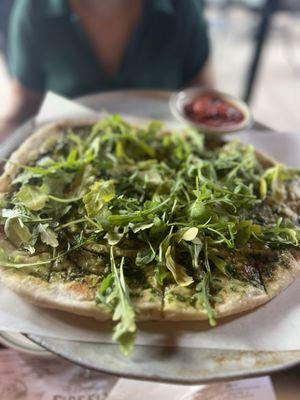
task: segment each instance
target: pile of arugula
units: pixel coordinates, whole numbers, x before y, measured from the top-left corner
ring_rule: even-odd
[[[215,325],[214,304],[216,300],[213,285],[215,275],[231,275],[226,252],[242,248],[250,243],[263,243],[269,247],[297,246],[299,237],[298,221],[286,218],[280,207],[284,194],[286,182],[296,180],[300,172],[277,165],[265,169],[258,160],[253,147],[234,142],[223,145],[205,147],[203,137],[191,129],[183,134],[163,132],[160,122],[152,122],[145,128],[130,126],[118,116],[112,116],[90,127],[71,129],[57,141],[51,139],[33,165],[19,165],[20,171],[12,183],[12,190],[1,197],[0,203],[1,211],[0,222],[8,239],[21,252],[15,257],[8,255],[4,248],[0,249],[0,265],[7,268],[24,268],[28,273],[37,274],[48,280],[52,270],[67,262],[74,253],[79,254],[81,249],[101,254],[101,269],[93,269],[96,284],[95,301],[104,304],[111,310],[112,318],[116,323],[113,336],[126,354],[131,350],[136,331],[135,313],[131,297],[130,274],[153,274],[152,284],[163,291],[165,285],[194,286],[196,299],[206,310],[211,326]]]

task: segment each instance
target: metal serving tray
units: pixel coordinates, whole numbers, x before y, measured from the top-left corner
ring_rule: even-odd
[[[125,357],[121,354],[117,345],[63,340],[37,336],[37,335],[25,335],[31,340],[52,352],[81,366],[110,374],[136,379],[187,384],[211,383],[220,380],[229,380],[269,374],[300,364],[300,351],[274,352],[261,352],[184,348],[142,346],[136,345],[131,356]],[[168,105],[168,101],[170,93],[158,91],[118,91],[93,95],[79,99],[80,103],[99,111],[104,110],[114,113],[131,114],[142,117],[168,120],[172,119]],[[7,157],[34,129],[34,120],[30,120],[15,132],[6,142],[1,145],[0,156]],[[256,124],[255,128],[260,130],[262,125]]]

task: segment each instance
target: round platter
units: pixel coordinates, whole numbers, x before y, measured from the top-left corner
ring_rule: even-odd
[[[0,331],[0,343],[4,346],[10,348],[29,354],[36,356],[52,356],[52,354],[42,347],[38,345],[31,340],[30,340],[20,333],[16,332],[10,332]]]
[[[149,380],[186,384],[196,384],[212,382],[220,380],[229,380],[269,374],[278,371],[300,364],[300,351],[276,352],[266,352],[222,350],[142,346],[135,346],[130,357],[125,357],[121,354],[117,345],[71,341],[42,337],[35,335],[25,335],[31,340],[49,351],[84,367],[115,375],[136,379]],[[133,115],[149,118],[168,120],[172,119],[168,104],[170,93],[159,91],[130,91],[110,92],[84,97],[77,100],[82,104],[98,111],[105,110],[111,113],[117,113]],[[14,137],[16,148],[34,128],[34,121],[30,121],[20,129]],[[255,123],[255,129],[261,129],[261,125]]]
[[[278,352],[259,352],[186,348],[181,348],[135,345],[132,354],[128,357],[123,356],[117,345],[97,343],[90,343],[48,338],[34,335],[26,335],[31,340],[48,350],[66,359],[86,368],[127,378],[181,384],[200,384],[258,376],[262,376],[297,365],[300,361],[300,351]]]

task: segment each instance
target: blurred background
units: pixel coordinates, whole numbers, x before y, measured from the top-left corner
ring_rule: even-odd
[[[298,110],[300,103],[300,0],[205,0],[204,5],[210,31],[213,67],[217,88],[247,100],[254,112],[256,120],[279,131],[294,131],[300,128],[300,114]],[[0,0],[0,7],[0,107],[3,107],[9,89],[9,79],[5,59],[8,20],[13,0]]]
[[[215,75],[218,87],[222,90],[244,98],[249,102],[257,120],[277,130],[283,131],[287,130],[292,131],[300,128],[300,115],[299,111],[300,99],[300,0],[295,0],[209,0],[206,10],[209,22],[212,41],[212,50]]]

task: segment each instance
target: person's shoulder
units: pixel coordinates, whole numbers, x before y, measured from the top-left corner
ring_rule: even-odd
[[[184,16],[189,17],[193,17],[198,14],[202,14],[203,12],[203,1],[199,0],[171,0],[175,11],[178,15],[182,17]]]
[[[53,8],[54,4],[53,0],[15,0],[14,3],[14,15],[22,18],[38,19],[45,16],[47,13],[49,9]]]

